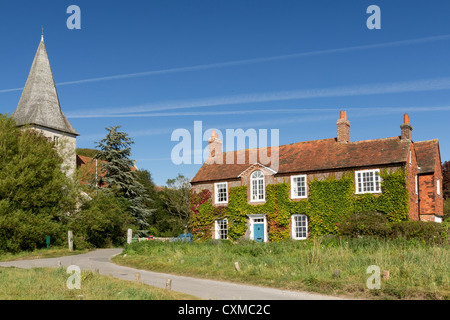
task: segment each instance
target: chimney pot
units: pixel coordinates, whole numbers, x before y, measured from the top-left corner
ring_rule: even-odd
[[[347,116],[346,111],[340,111],[340,119],[342,119],[347,120]]]
[[[404,123],[409,124],[409,116],[406,112],[404,115]]]

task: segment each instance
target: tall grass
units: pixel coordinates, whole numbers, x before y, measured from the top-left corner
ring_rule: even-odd
[[[66,284],[69,276],[64,268],[38,268],[30,269],[8,268],[0,268],[0,300],[160,300],[191,299],[196,298],[189,295],[153,287],[143,284],[139,284],[124,280],[120,280],[112,277],[96,274],[89,271],[83,271],[81,275],[81,289],[68,289]]]
[[[386,240],[367,238],[344,240],[330,237],[301,241],[291,241],[279,243],[260,243],[242,240],[236,244],[226,241],[212,241],[200,243],[165,243],[156,241],[136,243],[128,246],[122,254],[113,260],[118,263],[156,271],[174,273],[207,278],[227,280],[288,289],[304,290],[328,294],[347,295],[364,298],[403,299],[450,299],[450,287],[449,246],[430,246],[418,241],[408,241],[400,239]],[[369,265],[376,265],[382,270],[389,270],[391,279],[382,281],[381,289],[367,289],[366,282],[369,276],[366,272]],[[238,262],[241,270],[236,272],[233,262]],[[339,277],[334,277],[334,270],[339,270]]]

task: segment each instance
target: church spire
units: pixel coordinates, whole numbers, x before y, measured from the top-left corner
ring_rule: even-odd
[[[61,110],[60,104],[52,72],[44,42],[42,33],[40,42],[34,59],[23,91],[17,107],[12,116],[18,126],[31,125],[38,126],[55,130],[77,136],[79,135],[69,122]]]

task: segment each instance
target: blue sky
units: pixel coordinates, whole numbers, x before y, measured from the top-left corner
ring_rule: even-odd
[[[334,137],[339,110],[346,110],[351,121],[351,141],[398,136],[405,111],[409,114],[413,128],[413,140],[418,141],[439,138],[442,161],[450,160],[450,141],[448,133],[450,114],[450,1],[323,0],[303,1],[226,0],[152,1],[2,1],[0,5],[0,25],[2,49],[0,53],[0,113],[12,113],[16,108],[40,39],[41,25],[45,28],[45,41],[63,111],[81,136],[77,139],[78,147],[93,148],[106,134],[105,127],[118,125],[135,140],[131,153],[139,168],[149,170],[158,186],[180,173],[192,178],[201,165],[195,164],[174,165],[169,157],[177,142],[171,141],[171,134],[178,127],[193,131],[194,121],[202,121],[203,129],[280,129],[280,144]],[[68,5],[77,4],[81,10],[81,30],[69,30],[66,25]],[[381,10],[381,30],[369,30],[366,25],[368,5],[377,4]]]

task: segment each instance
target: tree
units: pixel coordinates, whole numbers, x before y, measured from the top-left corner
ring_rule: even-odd
[[[450,161],[447,161],[443,163],[442,168],[443,180],[442,187],[443,191],[443,195],[445,199],[450,198]]]
[[[40,247],[45,247],[45,236],[50,235],[53,243],[63,240],[64,231],[64,221],[66,214],[75,210],[75,189],[72,181],[62,171],[63,160],[57,151],[53,143],[39,131],[31,129],[18,129],[12,118],[0,114],[0,250],[9,251],[31,250]]]
[[[84,244],[88,246],[101,247],[105,247],[113,245],[119,245],[123,244],[127,230],[132,223],[133,217],[128,209],[129,203],[126,199],[116,196],[107,189],[101,190],[94,194],[91,200],[83,204],[80,212],[73,216],[70,223],[70,227],[74,232],[76,238],[75,243]]]
[[[161,194],[161,198],[164,205],[166,209],[170,216],[177,218],[178,222],[184,231],[187,231],[190,214],[190,196],[191,186],[189,180],[189,179],[180,174],[174,179],[167,179],[167,186]]]
[[[118,131],[119,126],[105,128],[108,132],[106,138],[102,139],[96,146],[99,150],[95,156],[96,159],[104,160],[105,162],[100,164],[104,174],[102,179],[117,196],[130,200],[130,209],[133,215],[140,227],[144,227],[148,225],[146,221],[147,217],[151,214],[152,210],[147,208],[145,204],[147,194],[143,185],[139,182],[136,174],[131,169],[134,165],[133,161],[129,158],[131,155],[131,146],[134,142],[127,133]]]

